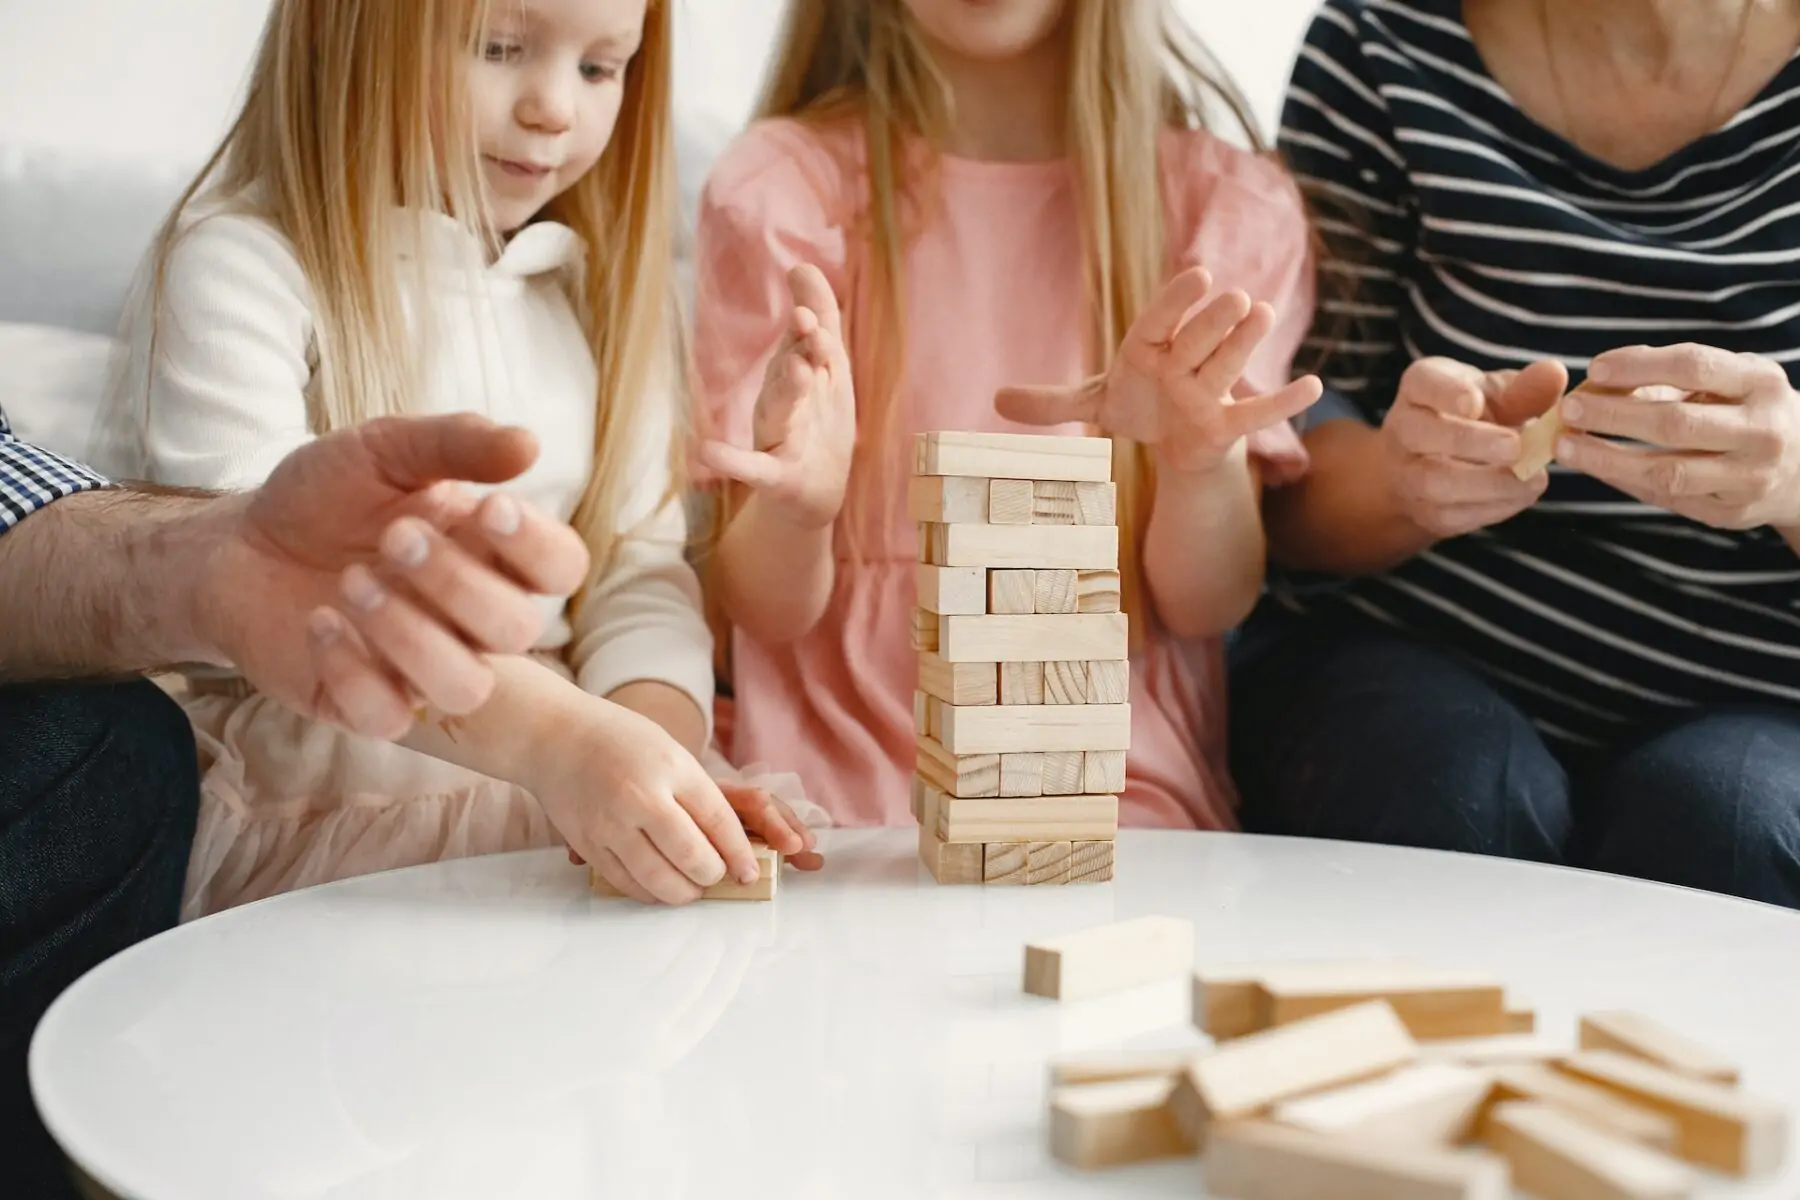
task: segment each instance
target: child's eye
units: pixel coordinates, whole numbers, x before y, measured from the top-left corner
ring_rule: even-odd
[[[490,62],[502,63],[514,61],[522,52],[522,47],[516,43],[499,40],[487,40],[483,47],[483,58]]]
[[[590,83],[599,83],[608,82],[617,78],[621,72],[620,68],[613,64],[605,64],[588,61],[581,64],[581,73],[584,80]]]

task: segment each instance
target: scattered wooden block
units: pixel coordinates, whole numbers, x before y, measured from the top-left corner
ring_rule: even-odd
[[[1293,1098],[1276,1105],[1271,1115],[1282,1123],[1322,1133],[1423,1145],[1448,1145],[1463,1142],[1472,1135],[1492,1083],[1486,1073],[1462,1066],[1438,1063],[1421,1063],[1373,1080],[1322,1093]]]
[[[1039,480],[1106,481],[1111,479],[1111,440],[1104,438],[953,431],[938,431],[919,434],[915,440],[915,474]]]
[[[1046,752],[1042,757],[1041,794],[1047,796],[1079,795],[1084,793],[1084,770],[1085,752],[1079,751]]]
[[[1204,1181],[1209,1195],[1245,1200],[1507,1200],[1510,1176],[1504,1161],[1484,1154],[1439,1149],[1354,1142],[1256,1120],[1221,1126],[1211,1133]]]
[[[1025,993],[1063,1000],[1077,1000],[1124,990],[1184,973],[1192,968],[1195,932],[1191,921],[1163,916],[1146,916],[1028,943],[1025,949],[1023,986]]]
[[[1280,1100],[1377,1075],[1414,1060],[1418,1047],[1388,1002],[1379,1000],[1301,1020],[1290,1025],[1254,1033],[1225,1044],[1189,1067],[1190,1082],[1211,1122],[1228,1121],[1251,1115]]]
[[[1262,1008],[1257,989],[1264,967],[1212,968],[1195,972],[1192,985],[1192,1019],[1197,1028],[1220,1041],[1244,1036],[1262,1030]]]
[[[1036,571],[1031,569],[996,569],[988,572],[989,590],[987,612],[992,614],[1013,615],[1027,615],[1035,613]]]
[[[1118,530],[1116,526],[1020,526],[954,524],[922,526],[933,531],[928,561],[949,566],[984,566],[990,568],[1016,568],[1094,570],[1115,570],[1118,559]],[[943,531],[941,540],[935,531]]]
[[[939,811],[937,833],[946,842],[1023,842],[1033,840],[1091,841],[1112,839],[1117,833],[1117,796],[1083,796],[1015,798],[947,796]]]
[[[1660,1150],[1673,1150],[1678,1130],[1672,1117],[1631,1103],[1602,1088],[1581,1081],[1541,1064],[1516,1063],[1493,1066],[1489,1071],[1494,1083],[1493,1097],[1496,1101],[1525,1100],[1553,1105],[1595,1127]]]
[[[950,615],[941,619],[940,652],[948,661],[1035,662],[1123,659],[1127,656],[1128,630],[1125,614],[1032,615]]]
[[[1036,571],[1036,586],[1033,611],[1040,615],[1061,615],[1077,613],[1076,572],[1069,570],[1051,570],[1045,569]]]
[[[1044,663],[1040,662],[1007,662],[999,664],[1000,690],[1000,703],[1005,706],[1028,705],[1040,705],[1044,703],[1045,693]]]
[[[926,652],[935,652],[939,651],[941,632],[941,621],[938,615],[922,608],[915,608],[912,626],[912,647],[915,651]]]
[[[1072,842],[1070,883],[1088,883],[1111,882],[1114,876],[1115,842],[1111,840],[1097,840],[1087,841],[1077,840]]]
[[[1070,881],[1072,846],[1071,841],[1028,842],[1027,853],[1026,884],[1031,885],[1063,884]]]
[[[1057,1160],[1078,1168],[1093,1169],[1191,1153],[1193,1148],[1175,1124],[1168,1102],[1174,1083],[1168,1076],[1106,1081],[1058,1087],[1051,1094],[1051,1153]]]
[[[1177,1050],[1111,1051],[1073,1056],[1052,1061],[1049,1078],[1053,1087],[1146,1078],[1161,1078],[1173,1083],[1175,1076],[1183,1071],[1192,1060],[1204,1053],[1196,1049]]]
[[[1126,750],[1098,751],[1089,750],[1084,753],[1084,777],[1083,790],[1090,794],[1117,793],[1123,792],[1126,782]]]
[[[916,769],[919,775],[950,797],[995,797],[999,795],[1000,777],[1000,760],[998,755],[955,755],[946,750],[939,739],[928,736],[917,739]]]
[[[988,523],[998,525],[1029,525],[1033,522],[1034,486],[1031,480],[995,478],[989,481]]]
[[[1387,1000],[1415,1038],[1456,1038],[1495,1035],[1505,1031],[1505,989],[1490,977],[1461,972],[1426,972],[1411,968],[1396,973],[1375,965],[1359,974],[1336,965],[1323,969],[1303,965],[1273,970],[1261,981],[1266,1010],[1263,1023],[1273,1027],[1377,999]]]
[[[1085,525],[1116,525],[1116,484],[1111,482],[1101,483],[1083,482],[1075,484],[1076,517],[1077,523]]]
[[[1720,1084],[1694,1079],[1612,1051],[1585,1051],[1559,1065],[1563,1071],[1612,1091],[1639,1105],[1673,1117],[1677,1126],[1676,1154],[1688,1160],[1742,1176],[1763,1176],[1777,1170],[1785,1157],[1788,1120],[1782,1108]]]
[[[1008,798],[1037,797],[1045,794],[1044,783],[1045,754],[1041,753],[1016,753],[1000,755],[1000,796]]]
[[[995,705],[1000,702],[999,671],[998,664],[973,662],[949,663],[932,650],[919,653],[919,691],[953,706]]]
[[[1681,1200],[1692,1195],[1698,1179],[1692,1170],[1663,1154],[1594,1127],[1554,1106],[1513,1100],[1497,1107],[1488,1123],[1486,1141],[1509,1161],[1513,1181],[1519,1188],[1545,1200]]]
[[[1128,748],[1130,736],[1130,705],[1051,706],[1047,705],[951,707],[934,698],[935,716],[943,731],[942,744],[951,755],[978,755],[1036,751],[1097,750],[1122,750]]]
[[[782,857],[768,846],[752,841],[752,848],[758,864],[759,876],[755,882],[746,884],[729,877],[702,890],[700,898],[704,900],[743,901],[771,901],[777,894]],[[623,893],[614,888],[598,871],[590,866],[589,877],[591,891],[598,896],[613,898],[622,897]]]
[[[908,516],[911,521],[943,524],[964,523],[982,524],[988,522],[988,480],[979,478],[940,476],[914,476],[908,480]]]
[[[1536,1020],[1535,1011],[1528,1009],[1508,1009],[1505,1015],[1506,1032],[1517,1034],[1526,1034],[1534,1032],[1536,1027]]]
[[[937,883],[947,885],[981,884],[984,880],[984,848],[978,844],[946,843],[935,835],[933,823],[920,826],[920,859]]]
[[[987,571],[980,567],[942,567],[920,562],[916,567],[917,606],[940,615],[979,615],[987,612],[988,593]]]
[[[1718,1054],[1639,1014],[1621,1011],[1588,1013],[1581,1018],[1579,1028],[1580,1049],[1613,1051],[1653,1063],[1676,1073],[1723,1084],[1736,1085],[1739,1081],[1738,1069]]]
[[[1087,672],[1085,663],[1062,660],[1045,662],[1045,704],[1088,704],[1087,689]],[[1123,698],[1113,703],[1124,703]]]
[[[1468,1065],[1485,1065],[1511,1063],[1548,1063],[1567,1057],[1573,1051],[1566,1043],[1533,1034],[1503,1034],[1491,1036],[1432,1040],[1421,1045],[1420,1057],[1433,1061],[1459,1062]]]
[[[983,878],[985,883],[999,885],[1024,885],[1027,880],[1027,844],[1020,842],[989,842],[984,845],[984,859]]]
[[[1116,569],[1104,568],[1079,571],[1077,577],[1077,612],[1083,614],[1115,613],[1120,611],[1120,575]]]
[[[1129,661],[1124,659],[1091,661],[1084,664],[1087,677],[1086,702],[1093,704],[1105,704],[1124,703],[1129,700]]]

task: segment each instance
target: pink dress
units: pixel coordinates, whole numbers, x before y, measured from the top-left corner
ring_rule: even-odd
[[[897,426],[902,436],[930,429],[1037,432],[999,418],[992,399],[1002,385],[1068,382],[1089,375],[1078,198],[1070,163],[993,163],[940,157],[935,170],[939,201],[905,248],[906,390]],[[866,530],[861,563],[842,553],[834,595],[822,622],[795,644],[766,647],[738,631],[733,636],[732,761],[773,761],[799,774],[809,797],[845,825],[910,824],[909,783],[916,754],[912,703],[918,663],[909,643],[918,535],[899,503]],[[764,367],[790,315],[785,272],[803,262],[821,268],[845,308],[846,326],[854,330],[864,247],[855,234],[866,194],[856,129],[771,121],[752,126],[724,156],[707,184],[699,217],[696,340],[705,421],[713,435],[747,446]],[[1163,137],[1163,184],[1174,270],[1203,263],[1221,288],[1240,288],[1275,307],[1279,321],[1243,381],[1258,392],[1281,387],[1313,314],[1313,286],[1306,219],[1296,190],[1278,166],[1201,132],[1171,130]],[[1135,826],[1232,829],[1236,799],[1227,773],[1222,648],[1217,642],[1180,642],[1158,630],[1131,666],[1132,742],[1120,822]],[[1297,437],[1284,425],[1252,446],[1268,480],[1291,480],[1306,464]]]

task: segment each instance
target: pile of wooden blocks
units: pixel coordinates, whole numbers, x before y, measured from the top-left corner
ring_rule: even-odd
[[[1506,1200],[1514,1191],[1548,1200],[1673,1200],[1694,1195],[1704,1168],[1742,1178],[1777,1173],[1786,1156],[1789,1116],[1780,1106],[1739,1090],[1737,1068],[1700,1045],[1637,1013],[1610,1011],[1585,1014],[1572,1045],[1531,1033],[1532,1015],[1509,1007],[1503,987],[1493,978],[1403,964],[1290,963],[1196,973],[1192,1016],[1213,1047],[1067,1060],[1051,1068],[1050,1137],[1053,1156],[1079,1168],[1097,1168],[1168,1156],[1201,1154],[1207,1194],[1239,1200],[1318,1200],[1371,1197],[1417,1200]],[[1025,990],[1064,999],[1122,989],[1192,969],[1190,923],[1150,916],[1026,947]]]
[[[1109,439],[1078,437],[937,432],[918,435],[908,513],[920,526],[913,644],[920,657],[915,710],[917,761],[912,810],[920,825],[920,858],[940,883],[1042,884],[1111,880],[1118,809],[1130,732],[1127,616],[1121,611],[1116,500]]]

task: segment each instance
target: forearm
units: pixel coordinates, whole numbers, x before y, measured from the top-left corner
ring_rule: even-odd
[[[1406,516],[1394,499],[1376,430],[1353,420],[1336,420],[1321,426],[1306,440],[1312,463],[1307,475],[1295,485],[1269,493],[1263,505],[1271,552],[1277,561],[1293,569],[1340,575],[1371,574],[1392,568],[1429,548],[1437,539]]]
[[[706,715],[687,692],[667,683],[651,680],[643,680],[626,684],[613,691],[605,698],[613,703],[638,713],[655,722],[691,753],[697,755],[705,748],[708,725]]]
[[[761,642],[775,644],[796,640],[813,629],[830,603],[835,571],[831,525],[805,529],[786,520],[758,495],[752,495],[733,519],[719,546],[718,580],[721,600],[731,621]]]
[[[401,743],[411,749],[490,777],[511,782],[535,791],[541,773],[560,745],[568,744],[580,723],[604,718],[609,702],[587,694],[569,680],[531,657],[499,656],[491,659],[497,683],[488,701],[475,713],[449,719],[433,714],[418,722]]]
[[[1246,445],[1241,442],[1217,469],[1200,475],[1159,469],[1144,554],[1146,580],[1160,620],[1179,637],[1215,636],[1239,624],[1253,608],[1262,589],[1266,564],[1266,549],[1260,509],[1259,484],[1248,462]]]

